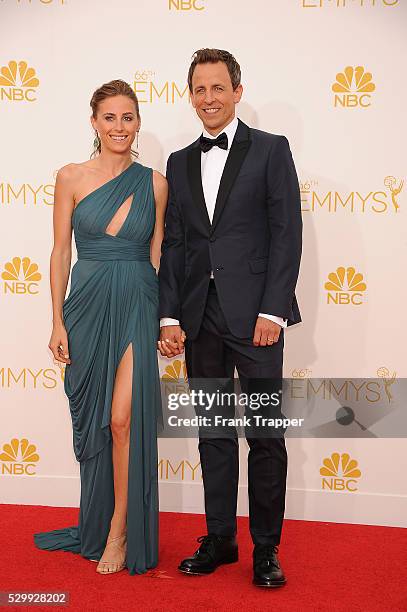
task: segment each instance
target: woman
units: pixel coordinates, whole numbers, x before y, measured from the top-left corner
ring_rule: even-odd
[[[53,328],[49,346],[56,360],[66,364],[64,388],[69,400],[73,429],[74,454],[80,463],[81,491],[79,525],[33,535],[36,547],[49,550],[69,550],[98,563],[97,571],[104,574],[117,572],[127,566],[130,575],[141,574],[158,564],[158,545],[157,420],[161,420],[161,406],[156,346],[159,330],[157,311],[158,299],[158,282],[157,277],[168,192],[166,179],[159,173],[132,160],[132,144],[140,129],[140,117],[137,97],[129,85],[121,80],[114,80],[95,90],[90,104],[92,109],[91,123],[96,133],[94,154],[89,161],[64,166],[58,173],[55,186],[54,239],[50,270],[53,311]],[[64,301],[71,261],[71,236],[73,226],[78,258],[72,270],[70,294]]]

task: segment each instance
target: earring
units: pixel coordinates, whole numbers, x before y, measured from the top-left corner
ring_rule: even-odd
[[[139,131],[137,131],[136,140],[136,147],[138,151],[139,145]]]
[[[100,140],[98,132],[95,129],[95,133],[96,135],[93,144],[94,149],[97,150],[99,148],[100,144]]]

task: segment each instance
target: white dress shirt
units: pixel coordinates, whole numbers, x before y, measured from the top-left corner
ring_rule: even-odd
[[[201,152],[201,166],[202,184],[204,196],[209,218],[212,223],[219,186],[228,155],[238,126],[238,120],[236,116],[222,131],[228,136],[228,149],[224,150],[214,145],[207,153]],[[269,314],[259,313],[260,316],[273,321],[283,327],[287,327],[287,320],[280,317]],[[171,325],[179,325],[179,320],[166,317],[160,320],[160,327]],[[210,139],[215,139],[216,137],[210,134],[204,129],[203,136]],[[210,278],[214,278],[213,271]]]

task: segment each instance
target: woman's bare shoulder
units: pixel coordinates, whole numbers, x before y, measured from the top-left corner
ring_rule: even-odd
[[[158,193],[162,193],[167,191],[168,187],[167,179],[163,175],[163,174],[156,170],[153,170],[153,182],[154,190]]]
[[[89,170],[93,168],[92,160],[76,163],[69,163],[63,166],[59,169],[57,174],[57,178],[61,182],[68,183],[80,181],[82,178],[88,174]]]

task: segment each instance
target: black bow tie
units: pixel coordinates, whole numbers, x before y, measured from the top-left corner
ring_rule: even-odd
[[[200,137],[200,147],[202,152],[208,152],[213,146],[217,146],[222,149],[227,150],[228,148],[228,138],[226,133],[222,132],[216,139],[207,138],[202,135]]]

